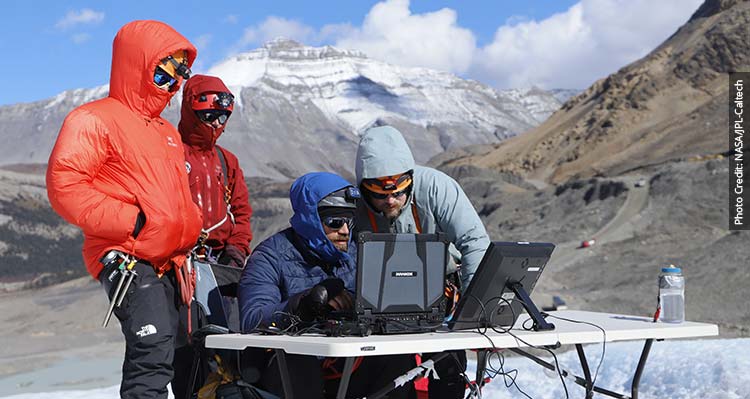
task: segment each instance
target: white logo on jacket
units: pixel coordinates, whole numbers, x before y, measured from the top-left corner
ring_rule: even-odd
[[[177,145],[174,141],[174,140],[171,136],[167,136],[167,143],[168,145],[173,147],[177,147]]]
[[[147,324],[147,325],[142,326],[138,332],[135,334],[141,338],[142,338],[146,336],[156,334],[157,330],[155,326],[151,324]]]

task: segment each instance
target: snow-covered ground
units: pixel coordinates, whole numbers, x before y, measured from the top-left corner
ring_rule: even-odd
[[[750,358],[747,354],[750,347],[750,338],[736,339],[696,340],[655,342],[641,380],[639,397],[643,399],[656,398],[685,399],[731,399],[750,398]],[[606,347],[606,355],[598,376],[596,385],[629,395],[631,379],[642,348],[640,341],[639,342],[610,343]],[[537,399],[548,398],[566,398],[565,389],[557,374],[545,370],[528,359],[508,356],[504,364],[504,371],[518,370],[515,381],[518,386],[529,397]],[[61,391],[12,395],[4,398],[14,399],[118,399],[118,385],[105,388],[76,391]],[[498,376],[483,391],[483,398],[526,398],[516,387],[505,388],[502,376]],[[575,350],[557,355],[563,369],[582,375]],[[590,345],[585,348],[592,371],[596,368],[601,351],[601,345]],[[581,398],[585,395],[582,388],[570,380],[565,380],[569,398]],[[492,365],[498,367],[497,359],[492,359]],[[474,372],[474,364],[470,364],[470,373]],[[605,398],[606,396],[596,394],[594,398]]]

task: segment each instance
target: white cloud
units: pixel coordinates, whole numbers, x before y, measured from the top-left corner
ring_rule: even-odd
[[[78,33],[71,36],[71,40],[76,44],[81,44],[87,42],[91,37],[91,35],[87,33]]]
[[[537,86],[548,88],[585,88],[595,81],[644,56],[665,40],[685,22],[703,0],[664,0],[656,2],[645,0],[583,0],[566,11],[540,21],[511,22],[498,28],[492,43],[479,50],[471,71],[478,79],[502,88]]]
[[[447,8],[419,14],[411,13],[409,0],[385,0],[372,6],[360,27],[349,24],[330,24],[317,29],[295,20],[272,16],[257,25],[247,27],[242,38],[231,48],[231,53],[258,46],[277,37],[293,39],[308,45],[333,44],[338,47],[362,51],[370,57],[399,65],[424,67],[452,72],[502,88],[529,87],[533,85],[545,88],[585,88],[595,81],[644,56],[662,42],[689,18],[703,0],[582,0],[567,10],[541,20],[531,20],[523,16],[513,16],[497,28],[492,42],[481,48],[477,47],[475,36],[470,30],[457,24],[457,12]]]
[[[57,21],[55,27],[62,30],[68,29],[81,24],[95,24],[103,22],[105,16],[104,12],[100,12],[85,8],[78,11],[69,11],[64,17]]]
[[[422,14],[411,14],[408,0],[388,0],[377,4],[369,11],[361,28],[352,29],[336,41],[335,46],[362,51],[370,57],[401,65],[430,67],[436,69],[460,73],[466,71],[471,64],[476,45],[474,35],[470,30],[457,26],[457,16],[455,11],[447,8]]]
[[[224,22],[232,25],[237,24],[239,20],[238,15],[234,14],[229,14],[231,15],[227,15],[224,19]]]

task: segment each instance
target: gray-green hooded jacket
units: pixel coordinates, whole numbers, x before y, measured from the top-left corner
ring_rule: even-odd
[[[358,187],[364,179],[396,175],[410,170],[414,171],[412,193],[398,218],[391,222],[381,213],[374,210],[364,201],[359,201],[357,212],[357,230],[402,233],[431,233],[444,232],[460,253],[461,265],[461,281],[462,291],[467,288],[489,244],[489,238],[482,222],[473,206],[457,182],[445,174],[432,168],[417,166],[408,145],[399,131],[389,126],[368,129],[361,138],[356,157],[355,170]],[[416,207],[422,230],[417,229],[411,207],[412,201]],[[374,214],[377,226],[374,230],[369,217],[368,212]]]

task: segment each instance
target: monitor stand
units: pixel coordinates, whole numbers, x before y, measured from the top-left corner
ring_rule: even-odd
[[[534,322],[532,329],[535,331],[539,331],[554,330],[554,324],[547,322],[531,299],[527,292],[519,282],[515,282],[507,284],[507,288],[511,289],[520,300],[525,309]]]

